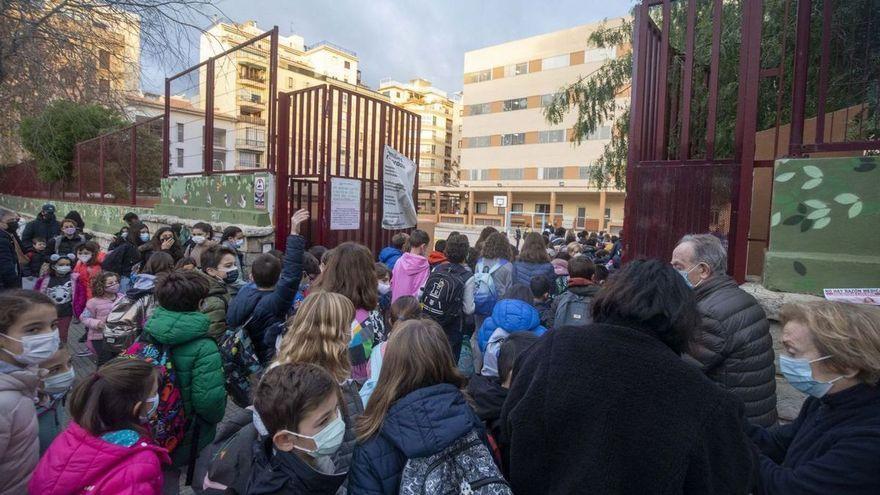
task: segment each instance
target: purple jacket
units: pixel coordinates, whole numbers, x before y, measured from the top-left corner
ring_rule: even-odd
[[[404,253],[394,266],[391,283],[392,285],[392,303],[402,296],[413,296],[418,297],[420,291],[423,287],[430,273],[430,266],[427,258],[409,253]]]

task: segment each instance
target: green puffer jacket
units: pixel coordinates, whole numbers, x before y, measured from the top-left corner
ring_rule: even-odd
[[[205,274],[205,278],[210,281],[210,286],[208,295],[202,302],[199,311],[209,318],[210,324],[208,334],[218,342],[222,339],[227,328],[226,319],[226,314],[233,295],[231,288],[223,282]]]
[[[176,371],[187,417],[199,422],[199,450],[211,443],[215,436],[217,424],[223,419],[226,405],[225,381],[220,354],[217,345],[208,333],[209,323],[208,319],[204,314],[197,312],[171,312],[159,306],[155,311],[143,330],[159,343],[171,346],[172,362]],[[174,466],[178,467],[186,465],[190,459],[192,435],[195,423],[192,423],[182,443],[174,451],[172,457]]]

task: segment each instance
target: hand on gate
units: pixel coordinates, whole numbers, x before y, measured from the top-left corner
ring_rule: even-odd
[[[300,208],[291,218],[291,222],[290,235],[300,235],[300,227],[302,223],[307,222],[311,214],[306,210]]]

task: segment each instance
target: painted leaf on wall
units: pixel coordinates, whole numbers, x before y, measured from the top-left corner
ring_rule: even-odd
[[[831,212],[831,208],[821,208],[823,209],[818,209],[810,213],[806,218],[810,220],[816,220],[822,218],[826,216]]]
[[[815,221],[812,228],[815,230],[823,229],[825,227],[830,223],[831,219],[831,218],[827,217],[823,217]]]
[[[876,162],[870,161],[865,161],[854,167],[854,171],[859,172],[868,172],[874,170],[877,166]]]
[[[822,171],[817,167],[812,165],[804,166],[803,171],[809,176],[813,178],[822,178],[824,175]]]
[[[805,232],[809,230],[812,226],[814,222],[815,221],[808,219],[806,219],[801,223],[800,228],[800,232]]]
[[[824,202],[820,200],[816,199],[805,200],[804,203],[805,205],[816,209],[826,208],[828,205]]]
[[[807,272],[806,266],[802,263],[798,261],[794,261],[793,263],[793,267],[796,273],[802,276],[805,276]]]
[[[849,218],[853,218],[857,216],[861,213],[863,205],[862,201],[858,201],[855,203],[849,208],[848,215]]]
[[[841,193],[834,198],[834,202],[835,201],[840,204],[850,204],[854,203],[859,200],[859,197],[853,194],[849,193]]]
[[[775,181],[780,182],[786,182],[793,178],[795,176],[795,172],[787,172],[781,174],[775,178]]]
[[[823,178],[816,178],[809,180],[802,185],[801,189],[806,190],[814,189],[814,188],[819,186],[822,182]]]
[[[791,226],[792,225],[796,225],[800,223],[806,218],[802,215],[793,215],[785,219],[784,223],[782,224]]]
[[[778,225],[781,221],[781,212],[777,212],[772,214],[771,219],[771,227],[774,227]]]

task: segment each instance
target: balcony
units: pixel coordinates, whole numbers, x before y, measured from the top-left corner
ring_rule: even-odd
[[[237,60],[240,64],[265,70],[268,66],[268,53],[264,54],[256,53],[246,48],[235,51]]]
[[[266,120],[262,118],[250,115],[244,114],[238,115],[238,123],[245,123],[252,124],[260,126],[266,126]]]
[[[237,100],[242,109],[257,111],[262,111],[266,108],[265,102],[260,94],[243,91],[237,94]]]
[[[266,88],[266,80],[265,76],[246,72],[239,72],[239,83],[262,89]]]
[[[236,146],[239,148],[258,149],[263,150],[266,146],[266,142],[264,139],[242,138],[238,138],[236,141]]]

